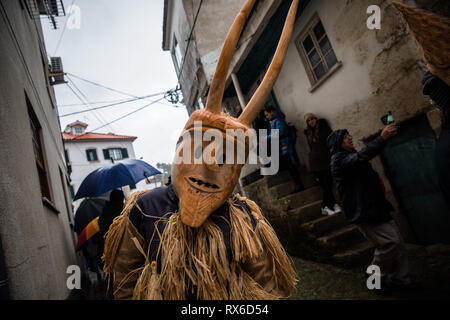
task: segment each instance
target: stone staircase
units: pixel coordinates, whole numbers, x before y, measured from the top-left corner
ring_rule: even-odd
[[[294,193],[295,186],[288,172],[281,172],[277,175],[262,177],[257,170],[241,180],[243,189],[248,197],[257,202],[277,233],[280,240],[291,255],[302,258],[331,264],[346,268],[361,266],[370,262],[374,247],[365,239],[356,226],[348,224],[343,213],[338,213],[331,216],[325,216],[321,215],[322,195],[322,190],[311,174],[302,175],[302,180],[306,189],[300,192]]]

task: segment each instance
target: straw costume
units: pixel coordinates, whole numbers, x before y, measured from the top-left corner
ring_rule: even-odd
[[[137,192],[128,199],[121,215],[115,219],[106,236],[104,255],[104,271],[113,276],[115,299],[166,299],[170,300],[187,299],[278,299],[288,297],[296,286],[296,276],[290,260],[269,223],[264,217],[256,203],[237,194],[232,195],[243,165],[235,161],[223,163],[216,161],[217,154],[212,154],[214,161],[196,162],[176,161],[177,157],[185,157],[192,160],[198,156],[195,135],[211,129],[216,130],[223,141],[231,140],[244,145],[246,159],[248,155],[249,143],[246,139],[239,142],[236,136],[230,136],[228,128],[246,133],[266,101],[280,71],[291,37],[299,0],[293,0],[275,55],[264,79],[252,98],[239,117],[235,118],[221,112],[221,107],[229,65],[241,33],[256,0],[247,0],[232,25],[225,41],[210,88],[205,109],[194,112],[189,119],[177,144],[176,154],[172,168],[172,184],[146,192]],[[201,142],[206,149],[217,141]],[[228,150],[221,155],[230,157]]]

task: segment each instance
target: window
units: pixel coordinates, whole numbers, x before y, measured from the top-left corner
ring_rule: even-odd
[[[51,196],[50,189],[47,172],[45,161],[44,152],[43,146],[41,138],[41,127],[36,116],[33,111],[31,104],[27,96],[26,101],[28,109],[32,139],[33,147],[37,169],[38,173],[41,190],[42,197],[47,199],[49,201],[51,200]]]
[[[303,33],[297,38],[296,43],[298,49],[309,78],[313,87],[309,90],[312,91],[341,65],[337,58],[321,21],[317,14],[316,14],[308,25]]]
[[[76,134],[82,134],[83,133],[83,129],[80,127],[74,127],[75,133]]]
[[[70,163],[69,154],[67,149],[65,149],[64,151],[65,161],[66,159],[66,164]]]
[[[111,159],[115,160],[119,160],[128,158],[128,152],[126,148],[112,148],[108,149],[104,149],[103,152],[105,160]]]
[[[87,148],[86,153],[87,160],[91,162],[92,161],[98,161],[98,158],[96,149],[88,149]]]
[[[61,169],[61,167],[59,170],[61,183],[63,188],[63,193],[66,207],[66,211],[68,219],[69,224],[71,225],[73,221],[72,220],[70,206],[69,202],[67,198],[67,191],[66,184],[68,184],[68,182],[63,173]]]
[[[173,56],[176,63],[177,70],[179,70],[181,68],[182,58],[181,49],[177,40],[175,36],[172,50],[172,56]]]
[[[75,196],[74,185],[70,185],[69,188],[70,194],[72,199],[74,199]]]

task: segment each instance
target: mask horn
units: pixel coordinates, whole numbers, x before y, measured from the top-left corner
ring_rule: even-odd
[[[206,104],[205,109],[213,113],[220,113],[223,96],[225,88],[227,74],[232,57],[244,26],[253,7],[256,1],[257,0],[247,0],[236,17],[228,33],[223,46],[213,78],[211,84]]]
[[[293,0],[288,14],[278,46],[272,61],[266,74],[261,84],[254,94],[252,98],[243,111],[238,120],[243,123],[250,126],[266,102],[270,94],[276,80],[279,74],[288,49],[292,34],[299,1],[297,0]]]

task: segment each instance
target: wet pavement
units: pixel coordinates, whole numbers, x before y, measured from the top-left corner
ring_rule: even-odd
[[[317,263],[296,258],[292,258],[299,277],[298,290],[290,299],[323,300],[373,300],[380,299],[384,300],[407,299],[450,299],[450,245],[436,245],[427,247],[411,245],[407,245],[410,267],[411,277],[413,281],[418,283],[417,287],[412,290],[394,291],[388,292],[380,292],[380,290],[368,290],[366,284],[366,267],[362,267],[346,270],[329,265]]]

